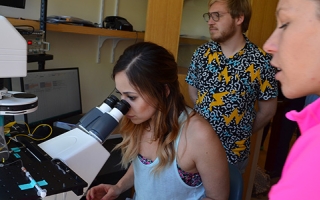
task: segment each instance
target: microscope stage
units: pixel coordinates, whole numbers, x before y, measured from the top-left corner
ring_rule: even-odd
[[[0,101],[0,115],[18,115],[30,113],[36,111],[38,106],[38,97],[32,94],[26,93],[17,92],[9,91],[8,93],[13,95],[11,97],[3,96],[3,97]]]

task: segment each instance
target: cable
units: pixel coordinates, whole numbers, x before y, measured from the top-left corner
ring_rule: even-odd
[[[53,131],[52,127],[48,124],[41,124],[39,125],[35,128],[31,134],[33,137],[33,135],[38,128],[42,126],[43,127],[44,126],[48,126],[50,128],[50,132],[47,136],[43,138],[37,139],[34,138],[34,140],[39,141],[44,140],[51,136],[51,135]]]
[[[21,165],[22,168],[23,166],[23,162],[20,158],[19,160],[16,160],[10,163],[2,164],[0,164],[0,167],[2,167],[10,165],[20,161]]]
[[[36,127],[31,134],[30,129],[28,125],[28,124],[25,123],[28,130],[28,134],[27,135],[25,134],[18,134],[12,137],[9,137],[9,140],[7,141],[7,145],[9,144],[11,140],[13,140],[17,142],[18,140],[15,138],[19,136],[27,137],[33,140],[38,141],[46,140],[48,138],[52,135],[53,131],[52,127],[48,124],[41,124]],[[41,127],[46,126],[48,126],[50,129],[50,131],[48,135],[42,138],[37,138],[33,137],[34,134],[36,130],[40,127],[43,126]],[[18,142],[24,146],[22,147],[25,147],[23,143]],[[7,133],[8,134],[11,132]]]
[[[30,34],[34,33],[35,29],[33,26],[27,25],[16,25],[18,26],[14,26],[20,34],[28,35],[32,35]],[[26,29],[28,28],[32,29],[30,30]]]

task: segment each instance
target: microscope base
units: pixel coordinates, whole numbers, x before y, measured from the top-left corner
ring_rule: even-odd
[[[39,147],[47,153],[52,159],[58,158],[63,162],[84,180],[88,183],[89,187],[111,154],[103,147],[104,146],[91,136],[79,129],[75,128],[65,133],[39,144]]]

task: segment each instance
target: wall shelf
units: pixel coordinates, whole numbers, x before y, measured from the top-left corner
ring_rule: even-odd
[[[110,39],[115,38],[139,39],[143,40],[144,38],[144,32],[136,32],[116,30],[112,30],[103,28],[95,27],[90,27],[73,25],[63,24],[55,24],[47,23],[46,27],[47,31],[60,32],[79,34],[102,36],[110,37]],[[36,29],[40,29],[40,25],[39,21],[33,20],[23,19],[11,18],[7,18],[11,24],[12,23],[14,26],[18,26],[27,25],[32,26]],[[200,45],[208,41],[208,39],[189,38],[188,36],[183,36],[181,37],[180,38],[180,44],[187,45]]]
[[[116,30],[112,30],[103,28],[95,27],[90,27],[74,25],[62,24],[57,24],[47,23],[46,31],[61,32],[79,34],[93,35],[100,36],[106,36],[110,37],[119,38],[143,39],[144,37],[144,33],[142,32],[135,32]],[[40,29],[40,25],[39,21],[33,20],[21,19],[11,18],[7,18],[12,25],[16,26],[20,26],[27,25],[32,26],[36,29]]]
[[[120,40],[132,39],[139,40],[144,40],[144,32],[114,30],[97,27],[90,27],[66,24],[58,24],[46,23],[46,31],[60,32],[78,34],[82,34],[99,36],[97,60],[96,61],[98,64],[100,61],[100,50],[105,40],[109,39],[113,40],[112,52],[111,59],[110,58],[111,64],[114,60],[114,50]],[[7,18],[12,25],[17,26],[22,26],[26,25],[34,27],[35,30],[40,29],[40,22],[36,20],[23,19],[11,18]],[[208,41],[210,39],[204,38],[194,38],[186,36],[180,36],[180,45],[200,45]],[[29,59],[28,62],[32,62]]]

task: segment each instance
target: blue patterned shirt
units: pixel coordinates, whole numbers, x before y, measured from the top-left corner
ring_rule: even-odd
[[[208,120],[218,135],[226,151],[229,163],[235,164],[244,160],[249,156],[250,148],[250,138],[256,114],[254,107],[256,100],[266,100],[277,97],[278,93],[275,77],[276,69],[270,65],[271,56],[252,43],[244,36],[246,40],[245,47],[231,57],[225,57],[218,43],[211,41],[201,46],[194,52],[187,76],[185,81],[190,85],[198,88],[198,95],[194,109],[201,115]]]

